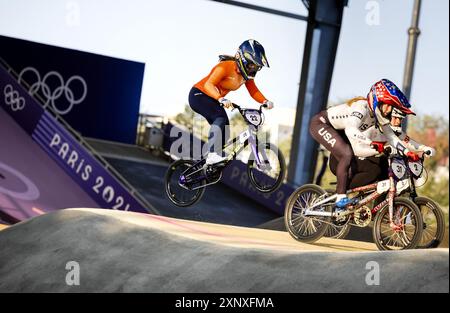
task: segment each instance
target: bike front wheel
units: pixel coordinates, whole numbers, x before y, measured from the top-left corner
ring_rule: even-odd
[[[391,224],[389,210],[389,205],[387,204],[376,213],[373,229],[373,234],[374,242],[380,250],[396,250],[413,249],[417,247],[422,237],[423,225],[422,215],[418,207],[411,200],[404,198],[395,198],[393,206],[393,224]]]
[[[325,233],[330,223],[331,217],[325,216],[305,216],[305,210],[309,209],[316,203],[322,200],[327,193],[317,185],[308,184],[299,188],[291,195],[287,201],[284,215],[286,228],[291,236],[295,239],[302,242],[309,243],[319,240]],[[315,210],[321,211],[331,212],[331,206],[323,206]]]
[[[253,151],[248,161],[247,172],[250,181],[257,190],[264,193],[269,193],[274,191],[279,188],[283,181],[285,176],[286,168],[284,156],[274,144],[266,143],[258,148],[257,157],[254,152]],[[259,166],[256,161],[256,156],[260,162]]]
[[[443,240],[445,232],[445,219],[444,214],[442,210],[438,204],[434,201],[428,198],[424,197],[418,197],[414,199],[415,203],[419,208],[422,214],[424,224],[422,237],[417,247],[421,249],[434,248],[438,247]]]
[[[171,201],[171,202],[180,207],[185,207],[190,206],[198,202],[205,192],[205,187],[201,186],[205,184],[205,180],[201,179],[202,172],[198,169],[193,168],[195,162],[191,160],[184,160],[180,159],[172,163],[167,170],[165,177],[165,188],[166,194]],[[186,173],[187,171],[191,172],[198,171],[200,172],[192,177],[186,178]],[[185,176],[183,179],[182,176]]]

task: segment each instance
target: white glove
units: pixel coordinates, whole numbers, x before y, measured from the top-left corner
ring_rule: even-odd
[[[423,147],[422,151],[424,152],[426,156],[431,157],[435,155],[436,154],[436,150],[435,149],[431,147],[426,146],[424,147]]]
[[[223,97],[221,98],[218,99],[218,100],[223,107],[228,109],[228,108],[232,107],[232,102],[229,100]]]
[[[267,106],[265,107],[268,109],[272,109],[274,106],[273,102],[268,100],[266,100],[262,103]]]

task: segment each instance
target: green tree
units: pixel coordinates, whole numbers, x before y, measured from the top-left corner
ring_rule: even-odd
[[[408,122],[408,128],[407,132],[410,137],[421,144],[429,145],[436,149],[436,156],[427,160],[427,166],[431,171],[435,170],[439,162],[449,157],[449,122],[443,117],[439,117],[428,115],[415,117],[410,118]],[[430,134],[434,133],[436,138],[430,138]]]
[[[428,172],[428,181],[424,186],[418,189],[419,194],[432,198],[442,206],[448,206],[449,202],[448,185],[449,183],[448,178],[441,178],[435,177],[437,168],[440,162],[442,165],[449,155],[449,124],[448,120],[441,116],[424,115],[415,117],[409,119],[407,132],[410,137],[421,144],[429,145],[436,149],[436,155],[433,157],[425,160],[425,166]]]

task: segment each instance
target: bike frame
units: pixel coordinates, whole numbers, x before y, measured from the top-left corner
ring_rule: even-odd
[[[396,195],[397,191],[396,187],[398,180],[396,180],[391,166],[392,162],[392,158],[389,158],[388,161],[389,180],[391,188],[390,188],[387,199],[383,201],[372,209],[372,214],[374,214],[389,201],[390,209],[391,211],[393,208],[393,201]],[[347,191],[347,194],[357,192],[367,192],[375,190],[375,192],[371,194],[367,197],[358,203],[358,205],[354,207],[357,209],[366,204],[374,200],[385,193],[378,193],[376,190],[378,186],[379,182],[362,187],[358,187]],[[407,170],[408,179],[409,183],[407,191],[409,192],[412,199],[415,199],[417,196],[416,188],[414,178],[415,178],[409,167],[409,163],[408,159],[404,159]],[[423,164],[423,157],[421,161]],[[392,190],[392,185],[394,187]]]
[[[374,214],[388,203],[389,205],[389,212],[390,222],[393,223],[393,205],[397,190],[396,186],[398,181],[395,177],[395,175],[392,169],[392,157],[388,157],[388,162],[389,166],[388,173],[388,177],[389,189],[382,192],[378,192],[379,184],[386,181],[382,181],[364,186],[351,189],[347,191],[347,195],[355,192],[362,193],[372,192],[355,205],[350,205],[346,211],[340,214],[336,214],[335,212],[320,212],[314,211],[314,209],[328,203],[336,198],[336,195],[332,195],[317,203],[305,211],[305,216],[324,216],[337,217],[347,215],[352,213],[358,209],[383,195],[388,194],[387,198],[371,209],[371,213]],[[410,172],[407,161],[405,163],[407,166],[409,185],[415,193],[414,183],[412,175]]]

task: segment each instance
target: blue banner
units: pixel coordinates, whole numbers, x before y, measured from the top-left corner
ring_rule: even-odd
[[[234,161],[223,170],[222,182],[238,192],[248,197],[281,215],[284,215],[284,213],[286,202],[289,197],[295,190],[295,188],[287,184],[282,184],[279,189],[271,193],[262,193],[255,189],[250,180],[247,173],[247,164],[240,161]]]
[[[81,146],[66,129],[59,124],[54,117],[42,109],[41,105],[32,97],[28,93],[13,77],[0,67],[0,88],[2,100],[0,104],[3,108],[33,139],[48,155],[60,165],[64,170],[100,207],[141,212],[149,212],[107,171],[100,162]]]
[[[135,144],[142,84],[145,64],[63,48],[22,40],[0,36],[0,57],[14,69],[19,75],[19,81],[24,81],[31,86],[30,93],[39,96],[43,103],[51,108],[60,115],[76,130],[83,136],[127,143]]]

